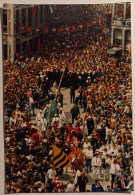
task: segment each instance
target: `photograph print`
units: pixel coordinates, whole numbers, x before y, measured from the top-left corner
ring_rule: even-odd
[[[26,193],[43,193],[102,192],[129,192],[134,191],[133,150],[132,107],[132,84],[131,29],[131,2],[120,2],[118,3],[94,4],[67,4],[4,4],[3,9],[2,28],[3,48],[4,112],[4,138],[5,190],[5,194]]]

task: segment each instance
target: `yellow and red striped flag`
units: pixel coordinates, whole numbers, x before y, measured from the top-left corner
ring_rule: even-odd
[[[68,167],[72,167],[72,166],[66,153],[65,153],[57,147],[54,145],[52,145],[53,149],[54,164],[54,165],[56,169],[59,168]]]

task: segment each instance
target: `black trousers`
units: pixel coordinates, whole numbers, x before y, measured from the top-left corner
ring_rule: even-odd
[[[117,175],[112,174],[111,177],[111,187],[113,190],[113,185],[115,180],[115,176]]]

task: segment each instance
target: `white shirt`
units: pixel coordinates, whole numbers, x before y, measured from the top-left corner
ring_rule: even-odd
[[[78,178],[79,177],[81,172],[79,171],[81,170],[77,170],[74,181],[75,184],[77,184]]]
[[[87,147],[92,145],[88,142],[89,143],[84,143],[83,146],[84,149],[88,149],[89,148]]]
[[[108,150],[108,146],[106,145],[105,147],[104,145],[100,147],[99,152],[103,152],[105,148]]]
[[[60,119],[58,117],[54,117],[52,120],[52,125],[55,121],[59,123]]]
[[[109,151],[109,153],[113,158],[113,156],[117,156],[118,155],[118,151],[115,147],[115,149],[111,148]]]
[[[56,175],[56,171],[51,169],[49,169],[47,173],[49,179],[54,179]]]
[[[30,96],[29,101],[30,105],[32,105],[34,103],[34,99],[31,97]]]
[[[16,119],[11,117],[10,116],[9,123],[10,125],[14,124],[15,126],[16,122]]]
[[[89,150],[88,148],[85,153],[86,157],[86,158],[91,159],[93,158],[93,150],[91,149]]]
[[[92,160],[91,165],[94,166],[101,166],[101,160],[98,156],[98,158],[94,157]]]
[[[37,123],[39,120],[40,122],[43,116],[43,114],[39,112],[38,114],[37,112],[36,119]]]
[[[65,191],[70,192],[71,191],[74,185],[74,184],[69,183],[67,186],[67,190]]]
[[[119,164],[117,164],[111,163],[110,174],[114,174],[115,175],[120,171],[120,167]]]

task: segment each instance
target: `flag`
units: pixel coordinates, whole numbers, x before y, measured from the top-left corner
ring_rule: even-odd
[[[36,27],[36,33],[39,33],[40,29],[40,27]]]
[[[67,33],[68,31],[69,33],[69,26],[67,26],[65,28]]]
[[[32,33],[32,27],[30,26],[28,26],[28,33]]]
[[[83,28],[83,24],[81,22],[79,25],[80,30],[84,29]]]
[[[97,18],[93,19],[93,25],[96,25],[96,19]]]
[[[40,51],[40,38],[38,38],[38,51]]]
[[[48,34],[48,27],[45,27],[45,34]]]
[[[24,32],[25,30],[25,26],[23,24],[21,27],[21,31]]]
[[[54,145],[52,145],[53,149],[54,164],[54,165],[56,169],[59,168],[68,167],[72,167],[72,166],[66,153],[65,153],[57,147]]]
[[[99,16],[99,23],[102,24],[103,22],[103,17],[101,16]]]
[[[59,32],[62,33],[64,29],[64,27],[62,26],[59,28]]]
[[[36,5],[34,5],[33,8],[33,14],[36,14]]]
[[[56,27],[52,27],[52,33],[56,33]]]
[[[89,28],[90,26],[90,21],[87,21],[86,23],[86,27]]]
[[[76,25],[72,25],[72,31],[76,31]]]
[[[52,15],[53,13],[53,9],[51,5],[50,6],[50,11]]]
[[[18,25],[16,24],[14,24],[15,31],[17,29]]]

